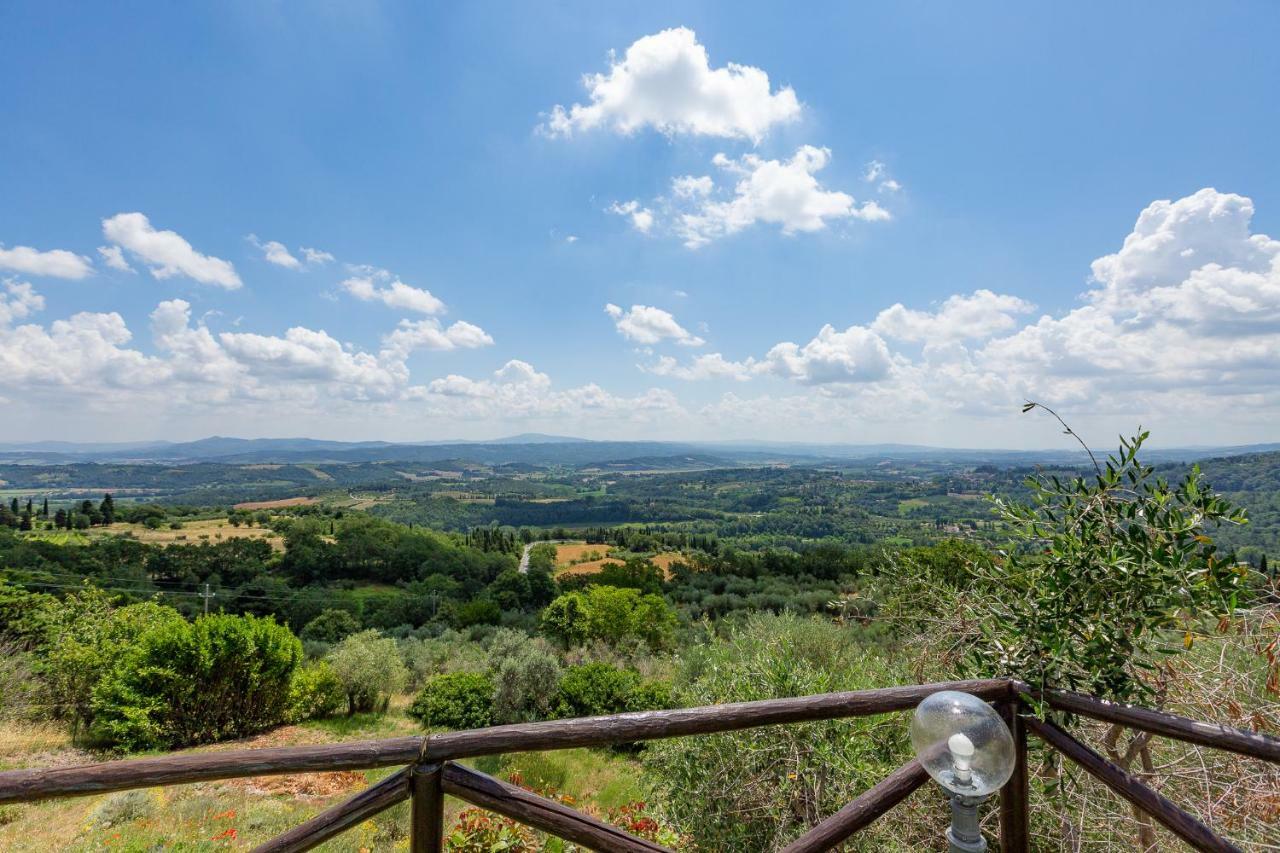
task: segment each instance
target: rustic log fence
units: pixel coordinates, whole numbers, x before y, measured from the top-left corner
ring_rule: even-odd
[[[929,684],[700,707],[501,726],[426,736],[327,745],[226,751],[122,760],[72,767],[0,772],[0,804],[87,795],[144,787],[309,771],[353,770],[400,766],[401,770],[258,847],[254,853],[307,851],[399,802],[412,801],[411,846],[412,853],[439,853],[444,845],[443,799],[446,794],[593,850],[650,853],[667,849],[544,797],[455,763],[461,759],[501,753],[594,746],[731,731],[761,726],[867,716],[912,709],[928,695],[941,690],[962,690],[995,704],[1013,733],[1017,758],[1013,775],[999,795],[1000,850],[1012,853],[1029,851],[1027,732],[1035,735],[1202,852],[1239,850],[1191,815],[1051,722],[1030,715],[1027,700],[1034,700],[1052,709],[1117,724],[1158,735],[1280,763],[1280,739],[1269,736],[1062,691],[1035,692],[1017,680],[991,679]],[[832,849],[885,814],[929,779],[919,762],[913,759],[786,847],[784,853],[809,853]]]

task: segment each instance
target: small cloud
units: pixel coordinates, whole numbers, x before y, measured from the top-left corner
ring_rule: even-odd
[[[274,265],[296,270],[302,268],[302,263],[290,253],[285,245],[277,241],[270,241],[262,242],[255,234],[250,234],[246,237],[251,244],[263,251],[265,260]]]
[[[97,251],[102,258],[105,265],[110,268],[124,272],[134,273],[135,271],[128,263],[124,257],[122,249],[118,246],[102,246],[97,248]]]
[[[633,228],[642,233],[649,233],[654,223],[654,216],[653,211],[641,205],[638,200],[632,200],[620,203],[615,201],[606,211],[621,216],[629,217]]]
[[[331,253],[313,248],[307,247],[300,247],[300,251],[303,255],[307,264],[312,265],[320,265],[332,262],[336,259]]]
[[[695,347],[704,345],[705,341],[682,327],[669,312],[652,306],[633,305],[628,312],[616,304],[608,303],[605,307],[605,313],[614,320],[617,331],[627,339],[639,344],[648,345],[657,344],[664,340],[671,340],[681,345]]]
[[[579,237],[575,235],[569,235],[565,237],[565,242],[571,244],[578,242]]]
[[[90,259],[66,250],[57,249],[46,251],[41,251],[25,246],[16,246],[11,249],[6,249],[0,244],[0,269],[28,275],[71,279],[75,280],[84,278],[93,272]]]

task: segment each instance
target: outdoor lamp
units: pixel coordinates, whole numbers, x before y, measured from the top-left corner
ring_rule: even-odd
[[[912,720],[910,730],[912,745],[918,759],[930,776],[951,795],[952,821],[948,837],[951,853],[981,853],[987,848],[978,826],[977,807],[1008,781],[1014,769],[1015,751],[1012,735],[1004,722],[991,706],[977,697],[959,691],[940,691],[929,696],[918,705]]]

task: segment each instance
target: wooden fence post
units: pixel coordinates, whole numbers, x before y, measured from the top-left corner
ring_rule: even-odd
[[[440,853],[443,849],[444,830],[443,826],[444,806],[440,764],[415,765],[411,780],[412,805],[411,810],[411,853]]]
[[[1010,699],[1000,704],[1000,712],[1013,737],[1015,752],[1015,764],[1013,774],[1000,792],[999,813],[1000,845],[1001,853],[1029,853],[1029,784],[1027,764],[1027,737],[1026,728],[1019,715],[1021,704],[1016,693]]]

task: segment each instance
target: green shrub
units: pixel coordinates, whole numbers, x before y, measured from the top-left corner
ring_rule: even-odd
[[[604,663],[589,663],[568,668],[560,682],[557,699],[557,714],[561,717],[589,716],[618,713],[628,710],[628,699],[641,684],[641,676],[634,671],[617,668]]]
[[[466,628],[481,625],[495,625],[499,623],[502,613],[500,606],[491,598],[479,597],[457,607],[454,616],[455,623],[458,628]]]
[[[143,634],[155,627],[163,625],[185,624],[180,614],[171,608],[149,602],[118,608],[112,607],[109,594],[87,586],[83,591],[69,596],[55,605],[48,616],[46,644],[36,659],[39,673],[43,676],[55,714],[70,721],[74,732],[89,727],[94,719],[93,694],[106,673],[116,666],[125,654],[138,643]]]
[[[897,717],[874,717],[764,728],[649,744],[643,758],[662,798],[666,814],[691,836],[698,849],[748,851],[777,850],[895,769],[909,757],[905,721]],[[731,630],[723,640],[687,647],[674,687],[675,704],[685,707],[888,686],[908,680],[889,670],[883,656],[858,645],[853,632],[828,622],[785,616],[753,615]],[[871,849],[927,849],[919,839],[890,836],[885,818],[859,838]],[[915,813],[911,824],[917,830],[932,831]]]
[[[599,585],[561,595],[550,603],[544,611],[541,622],[543,631],[567,648],[596,640],[615,645],[639,639],[654,649],[663,649],[671,646],[676,622],[675,613],[660,595],[644,594],[635,589]]]
[[[332,650],[327,659],[342,684],[348,700],[348,713],[385,711],[390,695],[402,689],[408,677],[408,672],[401,659],[396,640],[384,637],[377,630],[367,630],[347,637]]]
[[[493,671],[494,690],[492,702],[494,722],[500,724],[532,721],[549,718],[555,706],[562,669],[555,657],[526,637],[527,645],[504,656]]]
[[[90,823],[103,828],[116,827],[138,820],[152,817],[157,812],[157,802],[154,794],[147,790],[132,790],[114,794],[106,798],[90,815]]]
[[[664,709],[673,707],[673,700],[671,686],[668,682],[656,680],[649,680],[642,682],[630,691],[626,700],[626,711],[640,711]]]
[[[422,722],[424,726],[454,729],[482,728],[492,724],[494,684],[487,674],[456,672],[430,678],[409,709],[409,714]]]
[[[126,749],[171,748],[249,735],[284,721],[289,712],[290,684],[302,657],[301,642],[286,628],[275,623],[273,619],[248,616],[213,615],[190,622],[163,622],[144,632],[133,647],[126,650],[93,691],[94,735],[112,745]]]
[[[304,626],[299,635],[304,642],[308,641],[328,643],[336,643],[360,630],[360,623],[351,614],[344,610],[326,609]]]
[[[406,639],[399,641],[400,654],[409,672],[408,688],[417,691],[432,676],[454,671],[481,671],[487,669],[488,659],[482,648],[453,631],[447,631],[442,636],[432,639]]]
[[[347,694],[343,683],[327,660],[319,660],[304,664],[295,671],[290,687],[288,722],[296,722],[333,716],[347,704]]]

